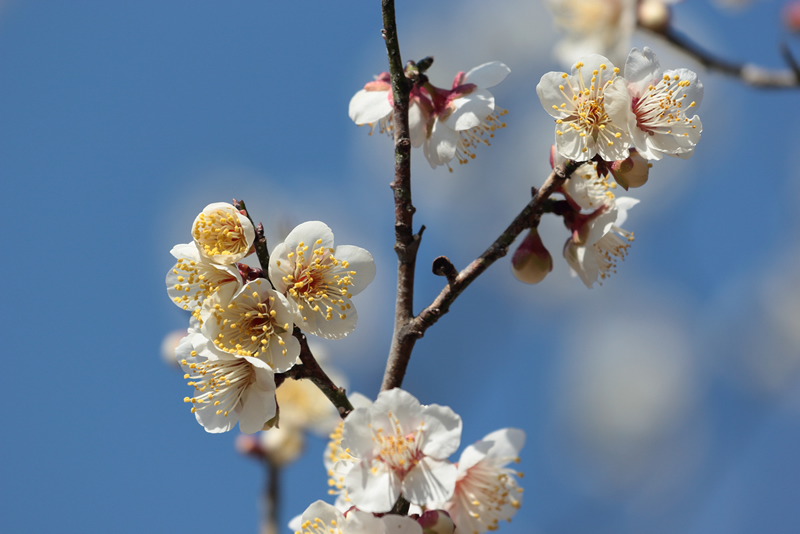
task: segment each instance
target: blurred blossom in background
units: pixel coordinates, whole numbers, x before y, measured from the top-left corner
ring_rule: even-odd
[[[182,403],[186,385],[159,355],[188,317],[169,302],[163,286],[173,244],[190,242],[191,222],[204,205],[241,197],[265,228],[270,249],[303,220],[325,220],[340,241],[371,250],[378,270],[372,286],[358,297],[359,324],[353,336],[315,348],[348,377],[349,390],[377,396],[393,325],[395,266],[393,235],[391,140],[351,124],[347,102],[372,76],[387,69],[378,2],[238,2],[41,3],[6,0],[0,7],[0,173],[13,227],[5,241],[25,268],[5,267],[7,316],[4,352],[16,371],[5,387],[15,401],[0,443],[0,532],[103,531],[254,532],[263,472],[234,451],[234,435],[207,435]],[[450,406],[465,419],[462,448],[500,427],[522,428],[529,436],[519,469],[525,473],[525,502],[511,524],[500,525],[505,533],[794,533],[800,531],[800,274],[798,130],[793,127],[800,92],[755,90],[711,72],[648,33],[632,31],[630,46],[651,46],[665,69],[685,67],[697,72],[705,87],[702,141],[690,161],[657,161],[626,224],[637,238],[615,275],[591,291],[571,276],[560,252],[567,235],[560,221],[547,216],[538,230],[555,266],[544,282],[530,287],[515,280],[507,256],[483,275],[417,345],[403,386],[423,403]],[[553,55],[562,34],[544,3],[516,0],[437,2],[409,1],[397,5],[403,59],[436,58],[428,73],[435,84],[445,87],[456,73],[495,59],[508,65],[512,74],[492,91],[508,125],[469,164],[433,171],[419,152],[412,153],[416,223],[427,227],[418,255],[417,309],[433,300],[444,280],[429,274],[433,258],[446,254],[459,269],[477,256],[502,231],[548,174],[553,125],[534,92],[542,73],[567,67]],[[706,0],[672,5],[673,24],[716,55],[782,69],[779,41],[800,53],[783,1],[761,0],[727,11]],[[283,517],[293,517],[327,494],[327,476],[321,461],[326,438],[304,433],[304,454],[284,469]]]

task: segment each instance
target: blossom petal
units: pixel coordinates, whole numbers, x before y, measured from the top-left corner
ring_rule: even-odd
[[[423,418],[424,411],[419,401],[413,395],[402,389],[398,388],[394,388],[390,390],[381,392],[372,407],[372,413],[373,417],[372,424],[374,430],[384,425],[391,429],[391,423],[389,420],[389,413],[399,422],[404,434],[414,432]]]
[[[567,101],[566,96],[559,88],[560,85],[568,85],[566,81],[563,77],[564,73],[554,72],[548,72],[542,76],[539,83],[536,88],[536,91],[541,103],[548,114],[557,119],[563,119],[569,116],[569,112],[560,106]]]
[[[376,270],[373,257],[370,252],[360,247],[349,245],[341,245],[336,247],[334,255],[339,261],[347,261],[349,265],[348,269],[355,272],[352,285],[348,287],[348,293],[355,295],[359,293],[368,285],[372,282],[375,276]]]
[[[429,140],[429,150],[437,155],[436,161],[438,161],[438,165],[443,165],[452,160],[455,155],[459,138],[459,134],[438,119],[434,124]],[[434,166],[432,156],[428,156],[429,162]]]
[[[490,88],[502,82],[511,71],[505,64],[498,61],[493,61],[477,66],[467,72],[463,80],[464,84],[469,83],[473,84],[480,88]]]
[[[333,523],[340,524],[344,522],[344,516],[333,506],[323,501],[319,500],[310,505],[304,512],[302,515],[301,524],[309,520],[313,524],[317,518],[320,520],[327,526]]]
[[[482,89],[478,89],[452,101],[455,109],[449,117],[444,121],[452,128],[457,131],[465,130],[476,127],[482,124],[487,117],[494,111],[495,103],[493,95],[489,91]]]
[[[416,148],[420,147],[426,139],[427,135],[427,117],[424,113],[422,107],[414,102],[412,102],[409,108],[409,133],[412,146]]]
[[[390,91],[369,91],[363,88],[353,96],[349,104],[349,117],[358,125],[362,125],[376,122],[390,114],[393,110],[388,97]]]
[[[385,468],[385,464],[380,462],[368,463],[362,460],[352,468],[345,478],[345,484],[350,498],[360,510],[367,512],[387,512],[392,508],[400,494],[400,480]]]
[[[347,417],[343,426],[342,449],[350,449],[350,454],[357,458],[371,458],[373,453],[373,434],[370,427],[372,422],[371,409],[366,407],[362,408],[356,407]]]
[[[485,439],[466,447],[460,456],[458,463],[458,472],[460,476],[468,471],[472,467],[485,459],[488,455],[488,453],[494,443]]]
[[[445,460],[438,460],[428,457],[423,457],[418,464],[407,473],[402,483],[402,493],[409,502],[422,506],[431,501],[442,502],[448,500],[454,493],[458,470],[455,465]]]
[[[430,138],[427,138],[423,145],[423,152],[425,157],[429,163],[430,167],[434,169],[438,166],[443,165],[440,159],[436,150],[431,148],[431,143]]]
[[[462,428],[462,419],[449,407],[433,404],[423,408],[422,417],[425,423],[421,451],[426,455],[438,459],[445,459],[456,451],[460,444]]]
[[[493,432],[484,437],[483,441],[492,442],[492,446],[489,451],[489,455],[495,458],[514,458],[518,457],[526,441],[526,436],[524,431],[514,428],[505,428]]]
[[[422,534],[423,532],[422,528],[419,523],[410,517],[389,514],[382,517],[381,519],[384,525],[386,534]],[[373,532],[366,532],[363,534],[375,534],[374,530]]]
[[[627,57],[624,72],[624,77],[628,84],[629,90],[635,98],[642,95],[650,84],[657,82],[661,75],[661,67],[659,62],[653,51],[648,47],[644,47],[643,52],[636,48],[632,49]]]
[[[318,240],[321,240],[320,246],[327,248],[333,248],[334,244],[334,236],[332,230],[324,223],[320,221],[307,221],[294,228],[285,238],[284,243],[287,248],[287,252],[294,252],[299,243],[310,246]]]

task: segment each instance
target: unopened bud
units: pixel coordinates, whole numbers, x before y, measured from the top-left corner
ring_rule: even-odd
[[[661,0],[645,0],[639,4],[638,11],[638,21],[641,26],[656,32],[663,31],[668,25],[670,21],[670,11],[668,6]]]
[[[417,520],[423,530],[423,534],[454,534],[455,526],[448,512],[441,510],[430,510],[424,512]]]
[[[627,159],[615,161],[611,166],[611,172],[618,184],[626,190],[644,185],[648,181],[649,170],[652,165],[637,152],[636,149],[630,148],[630,155]]]
[[[286,428],[273,428],[268,431],[260,433],[260,446],[268,460],[274,465],[283,466],[293,462],[298,458],[303,451],[305,443],[305,439],[302,431],[298,429],[288,427]]]
[[[512,257],[511,261],[513,274],[519,280],[525,283],[531,284],[535,284],[543,280],[553,267],[552,257],[543,244],[536,228],[532,228],[522,242]]]

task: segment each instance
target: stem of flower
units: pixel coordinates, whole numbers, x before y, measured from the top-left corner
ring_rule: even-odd
[[[450,306],[463,291],[481,274],[498,259],[506,255],[510,246],[518,235],[526,229],[537,227],[542,216],[544,203],[582,163],[569,160],[564,164],[556,167],[534,197],[505,230],[479,257],[472,262],[444,287],[434,301],[403,327],[397,339],[397,350],[392,352],[386,368],[382,390],[401,386],[413,348],[417,339],[421,338],[429,327],[436,323],[440,317],[449,311]]]

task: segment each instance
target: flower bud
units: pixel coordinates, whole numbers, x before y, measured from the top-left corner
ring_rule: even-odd
[[[670,20],[670,11],[668,6],[661,0],[645,0],[639,4],[638,11],[638,20],[639,24],[646,28],[656,32],[665,30]]]
[[[430,510],[424,512],[417,521],[421,525],[424,534],[454,534],[455,526],[448,512],[441,510]]]
[[[553,269],[553,263],[552,258],[542,242],[536,228],[532,228],[522,242],[512,257],[511,263],[514,276],[519,280],[525,283],[531,284],[535,284],[543,280],[548,273]]]
[[[800,1],[794,0],[785,4],[782,10],[782,15],[785,26],[791,31],[796,32],[800,32]]]
[[[302,430],[289,427],[285,428],[273,428],[260,434],[260,446],[267,459],[274,465],[283,466],[293,462],[300,456],[304,449],[305,439]]]
[[[618,184],[626,190],[644,185],[648,179],[649,169],[653,165],[649,163],[635,149],[631,148],[630,155],[627,159],[615,161],[611,166],[611,172]]]

